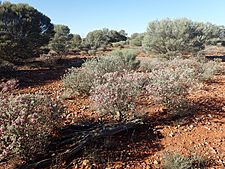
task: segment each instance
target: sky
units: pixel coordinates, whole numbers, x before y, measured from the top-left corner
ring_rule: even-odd
[[[27,3],[49,17],[54,24],[63,24],[69,26],[71,33],[80,34],[83,38],[89,32],[98,29],[107,28],[117,30],[123,29],[130,35],[136,32],[145,32],[148,24],[151,21],[169,18],[178,18],[185,17],[197,21],[209,22],[220,25],[225,25],[225,0],[60,0],[9,0],[13,3]]]

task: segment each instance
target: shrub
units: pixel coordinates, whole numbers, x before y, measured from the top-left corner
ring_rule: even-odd
[[[0,95],[3,95],[3,93],[9,92],[15,89],[16,89],[18,82],[18,81],[14,79],[10,79],[12,80],[9,80],[5,82],[4,81],[0,83]]]
[[[163,169],[187,169],[200,168],[204,168],[206,163],[204,159],[202,157],[195,155],[193,155],[189,157],[187,157],[177,153],[166,153],[163,159]]]
[[[215,74],[221,70],[221,67],[218,61],[209,61],[205,59],[201,58],[193,57],[187,58],[189,59],[184,59],[180,57],[172,57],[175,59],[171,60],[168,60],[157,58],[149,60],[147,60],[142,62],[139,70],[143,71],[144,72],[150,72],[167,68],[171,69],[175,69],[179,67],[184,69],[186,68],[188,69],[189,68],[193,69],[194,72],[196,77],[201,81],[208,80],[212,79]]]
[[[134,33],[133,35],[132,33],[130,40],[129,39],[129,44],[133,46],[142,46],[142,42],[144,38],[144,33]]]
[[[164,69],[152,71],[152,78],[150,83],[147,87],[147,89],[150,94],[156,102],[163,104],[170,111],[174,111],[174,113],[179,112],[187,105],[187,96],[190,92],[195,90],[199,88],[201,83],[199,81],[198,74],[195,73],[195,69],[188,67],[169,67]]]
[[[93,88],[91,92],[91,99],[92,99],[94,103],[95,109],[104,115],[108,115],[110,114],[114,116],[119,114],[120,116],[120,120],[128,119],[129,117],[125,116],[129,113],[127,112],[134,113],[135,107],[135,101],[143,89],[143,88],[147,82],[149,77],[149,74],[139,73],[117,72],[112,72],[114,73],[107,73],[103,75],[102,79],[96,81],[96,87]]]
[[[46,144],[47,146],[50,140],[49,134],[59,125],[61,120],[60,115],[61,110],[47,97],[43,95],[39,94],[26,94],[14,96],[12,95],[8,96],[7,94],[1,93],[0,98],[1,99],[0,106],[0,161],[6,158],[9,159],[13,157],[18,157],[24,160],[29,160],[37,154],[45,152]]]
[[[173,19],[175,20],[168,19],[157,21],[150,22],[148,26],[147,31],[144,38],[143,45],[146,50],[161,54],[165,54],[165,53],[177,51],[182,52],[194,52],[204,48],[204,44],[211,44],[219,40],[223,37],[224,31],[224,27],[218,26],[208,23],[194,22],[185,18],[182,19]]]
[[[82,69],[73,68],[68,71],[63,77],[63,83],[66,89],[66,90],[71,91],[71,95],[76,93],[88,95],[91,87],[93,86],[95,80],[100,77],[107,73],[119,71],[120,72],[125,70],[129,71],[137,69],[139,65],[139,61],[136,60],[136,56],[134,52],[128,51],[115,51],[117,52],[113,52],[113,56],[109,56],[101,57],[100,58],[87,60],[82,66]]]
[[[89,50],[88,53],[90,55],[96,55],[97,50]]]
[[[63,76],[62,80],[67,93],[70,95],[80,94],[89,95],[89,92],[92,86],[93,86],[93,82],[95,77],[95,74],[92,72],[84,68],[70,68],[67,73]]]
[[[14,71],[16,69],[15,65],[7,61],[0,59],[0,72],[5,72]]]
[[[64,25],[54,25],[54,28],[55,34],[51,41],[49,43],[49,48],[54,51],[58,53],[64,53],[68,51],[70,47],[70,42],[73,37],[73,36],[70,32],[70,30],[68,26]]]
[[[0,30],[1,34],[0,35],[0,58],[2,59],[16,64],[22,62],[26,59],[38,56],[41,51],[41,47],[47,45],[51,37],[54,35],[53,26],[50,22],[49,18],[37,10],[30,6],[26,4],[18,4],[4,3],[0,5],[0,24],[1,22]]]

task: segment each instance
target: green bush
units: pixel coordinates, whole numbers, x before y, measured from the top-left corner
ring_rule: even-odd
[[[26,59],[39,56],[42,47],[47,45],[51,37],[54,35],[53,26],[51,23],[49,18],[37,10],[27,4],[12,4],[7,2],[0,5],[0,33],[1,31],[0,38],[0,58],[7,61],[17,64],[22,62]]]
[[[129,42],[130,45],[135,46],[142,46],[142,42],[144,38],[144,33],[135,33],[131,35]]]
[[[68,51],[70,47],[70,42],[73,37],[73,36],[74,35],[70,34],[70,30],[68,26],[64,25],[54,25],[54,28],[55,34],[51,41],[49,43],[49,48],[54,51],[58,53],[64,53]]]
[[[88,53],[90,55],[96,55],[97,50],[89,50]]]
[[[73,94],[76,93],[88,95],[91,87],[92,86],[94,85],[94,81],[98,78],[102,76],[107,73],[119,71],[120,72],[126,70],[128,71],[135,70],[139,67],[140,62],[136,60],[136,52],[129,50],[123,50],[119,51],[114,51],[110,54],[113,56],[105,56],[98,58],[94,59],[90,59],[88,60],[83,64],[81,69],[73,68],[68,71],[63,77],[63,83],[67,91],[70,91],[72,95]]]
[[[148,26],[147,31],[144,38],[143,45],[146,50],[161,54],[165,54],[165,53],[177,51],[182,52],[194,52],[203,49],[205,44],[212,44],[219,40],[223,39],[224,29],[222,26],[218,26],[208,23],[194,22],[185,18],[181,19],[173,19],[175,20],[168,19],[157,21],[150,22]]]
[[[96,79],[94,72],[91,71],[84,68],[71,68],[71,70],[70,68],[66,74],[65,73],[62,79],[64,87],[65,87],[65,95],[70,96],[79,94],[88,95],[91,88],[93,85],[95,77]]]
[[[50,142],[50,135],[53,130],[58,127],[61,121],[60,113],[62,109],[58,107],[47,97],[43,95],[39,94],[24,94],[15,96],[5,92],[4,89],[0,94],[0,100],[1,98],[0,107],[0,160],[6,159],[8,160],[14,157],[17,157],[23,160],[29,160],[35,156],[40,153],[46,153],[46,147]]]

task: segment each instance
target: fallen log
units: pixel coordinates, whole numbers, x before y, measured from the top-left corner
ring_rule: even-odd
[[[62,134],[60,138],[56,140],[52,141],[52,142],[49,146],[49,150],[47,155],[43,155],[43,158],[38,158],[28,162],[21,166],[17,168],[19,169],[38,169],[49,168],[57,159],[57,157],[61,157],[59,158],[68,165],[70,164],[75,157],[79,157],[85,146],[96,140],[100,138],[104,138],[106,137],[115,135],[128,130],[134,129],[139,126],[144,124],[141,120],[137,119],[132,121],[128,122],[113,124],[103,124],[97,123],[93,125],[85,126],[78,126],[73,125],[69,127],[65,128],[61,130]]]

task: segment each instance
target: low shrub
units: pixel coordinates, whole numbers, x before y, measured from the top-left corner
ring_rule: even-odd
[[[7,92],[9,92],[15,89],[16,89],[17,85],[18,85],[18,81],[14,79],[9,80],[4,82],[3,80],[0,84],[0,95],[2,95]]]
[[[95,74],[91,71],[88,70],[84,68],[72,68],[68,70],[66,74],[65,73],[62,79],[63,83],[63,84],[65,88],[65,92],[70,96],[71,95],[83,94],[84,95],[89,95],[89,92],[93,84],[95,78]]]
[[[180,154],[176,153],[168,153],[164,155],[163,162],[163,169],[187,169],[200,168],[204,168],[206,164],[205,165],[206,161],[201,157],[196,155],[189,156],[184,156]]]
[[[167,68],[160,70],[156,70],[152,72],[152,74],[151,81],[147,87],[147,89],[149,93],[157,103],[163,104],[169,111],[173,111],[173,113],[178,112],[180,112],[186,105],[187,107],[187,97],[189,93],[197,89],[201,86],[201,84],[196,74],[194,69],[186,67],[185,68],[181,67],[167,67]]]
[[[135,106],[135,101],[143,90],[146,83],[148,83],[149,78],[149,74],[144,73],[140,73],[132,72],[134,73],[124,72],[114,72],[112,73],[107,73],[103,76],[104,77],[95,83],[99,85],[97,85],[92,89],[91,94],[91,99],[92,99],[94,103],[95,109],[104,115],[108,115],[110,114],[114,116],[119,114],[120,118],[118,119],[122,120],[126,119],[130,119],[132,117],[128,117],[128,115],[134,115],[136,104]]]
[[[63,83],[66,89],[67,90],[71,91],[72,94],[77,93],[82,94],[89,95],[90,88],[93,86],[94,81],[98,78],[103,76],[104,74],[112,72],[118,72],[116,71],[122,72],[125,70],[129,71],[134,70],[136,70],[139,66],[140,62],[136,60],[136,53],[132,51],[123,50],[121,51],[116,51],[111,55],[113,56],[106,56],[94,59],[90,59],[88,60],[83,64],[81,69],[73,68],[68,71],[63,77]]]
[[[24,94],[15,96],[6,94],[2,92],[0,95],[0,113],[1,111],[0,118],[0,161],[4,159],[10,159],[14,157],[17,157],[23,160],[29,160],[35,156],[40,153],[46,152],[45,149],[48,144],[50,140],[50,135],[53,130],[59,125],[61,121],[60,114],[62,109],[57,107],[57,105],[51,101],[48,97],[40,94]]]
[[[17,68],[16,67],[14,64],[4,60],[0,59],[0,74],[2,72],[6,72],[13,71]]]
[[[90,55],[96,55],[97,50],[89,50],[88,53]]]

